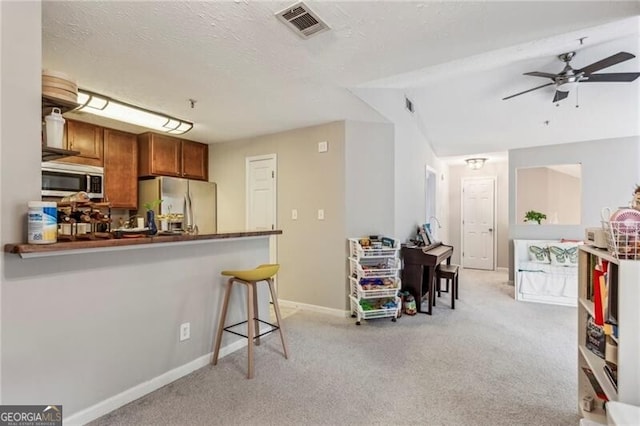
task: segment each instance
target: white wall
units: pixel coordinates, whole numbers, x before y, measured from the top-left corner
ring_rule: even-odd
[[[635,137],[610,139],[513,150],[509,151],[509,222],[510,228],[509,239],[555,239],[560,238],[583,239],[585,227],[596,227],[601,226],[600,212],[603,207],[627,206],[632,198],[635,185],[640,182],[640,137]],[[582,184],[581,223],[577,225],[557,225],[543,224],[539,226],[518,223],[516,216],[515,174],[517,168],[582,163]],[[513,250],[510,243],[510,279],[513,279]]]
[[[394,132],[393,125],[384,123],[370,123],[347,121],[345,128],[345,194],[346,232],[349,237],[357,237],[375,234],[379,235],[394,236],[394,218],[398,209],[395,203],[394,194]]]
[[[575,207],[580,205],[581,193],[581,178],[565,174],[551,169],[548,173],[548,178],[547,187],[556,189],[548,192],[548,210],[547,218],[551,224],[564,224],[579,223],[581,218],[580,208]]]
[[[345,210],[345,122],[334,122],[224,143],[211,144],[209,150],[210,180],[217,182],[218,194],[218,230],[233,230],[244,229],[245,207],[245,157],[277,153],[277,227],[284,232],[277,240],[278,262],[281,266],[278,276],[278,296],[283,300],[345,311],[347,304],[347,294],[345,260],[346,253]],[[328,152],[318,153],[317,144],[321,141],[328,141]],[[325,210],[325,220],[317,220],[317,211],[320,207]],[[290,215],[293,208],[298,209],[298,218],[294,221]]]
[[[348,289],[347,238],[375,234],[394,236],[394,216],[398,210],[394,198],[394,134],[393,125],[382,123],[348,122],[330,123],[229,142],[210,145],[210,179],[218,184],[219,229],[237,229],[243,225],[245,192],[244,179],[244,160],[246,156],[275,153],[278,159],[278,226],[284,233],[278,239],[278,261],[282,266],[278,279],[279,298],[289,302],[343,311],[348,309]],[[328,141],[329,149],[326,153],[317,153],[317,142]],[[318,207],[325,209],[325,220],[319,221],[316,216]],[[291,211],[294,207],[298,212],[298,219],[291,220]]]
[[[0,213],[0,239],[2,244],[26,240],[26,211],[28,200],[40,200],[40,146],[41,142],[40,111],[41,107],[40,90],[41,58],[41,2],[8,2],[0,1],[1,82],[0,169],[0,194],[2,195]],[[5,254],[0,262],[0,315],[4,316],[4,311],[12,302],[4,295],[5,267]],[[8,371],[3,354],[7,346],[4,341],[5,333],[11,325],[3,320],[1,324],[0,345],[0,371],[4,372]],[[0,395],[4,404],[9,394],[3,385]],[[4,375],[1,375],[2,382],[4,386]]]
[[[547,167],[535,167],[531,168],[521,168],[516,171],[516,220],[520,223],[524,223],[525,213],[532,210],[544,213],[547,217],[544,221],[548,224],[579,224],[581,220],[580,202],[582,189],[581,178],[557,171]]]
[[[401,90],[383,90],[362,88],[352,90],[355,94],[364,100],[394,124],[394,183],[396,211],[394,229],[394,235],[403,242],[415,237],[417,226],[425,222],[426,202],[426,165],[430,166],[436,170],[441,179],[445,179],[446,171],[441,162],[435,155],[417,117],[405,109],[405,92]],[[439,188],[438,203],[439,215],[445,219],[440,233],[441,239],[445,240],[448,236],[449,229],[445,227],[448,208],[448,200]],[[420,105],[415,105],[415,109],[419,109]]]

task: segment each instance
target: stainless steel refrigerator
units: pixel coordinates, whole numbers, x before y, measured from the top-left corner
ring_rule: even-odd
[[[138,187],[138,212],[144,212],[144,203],[150,203],[156,200],[162,200],[161,204],[155,209],[156,215],[182,214],[184,218],[181,226],[182,230],[196,226],[199,234],[216,234],[217,224],[216,183],[170,177],[156,177],[150,179],[140,180]],[[160,230],[160,222],[156,221],[159,228]]]

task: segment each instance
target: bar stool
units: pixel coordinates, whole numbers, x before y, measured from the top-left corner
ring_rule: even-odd
[[[451,309],[455,309],[455,300],[458,299],[458,265],[440,264],[436,270],[436,282],[438,297],[441,291],[448,292],[450,288],[451,296]],[[446,286],[446,290],[441,290],[441,280],[444,279]]]
[[[260,337],[277,330],[279,331],[285,359],[288,359],[287,350],[281,326],[281,316],[273,281],[273,277],[279,269],[279,264],[265,264],[251,270],[231,270],[221,271],[222,275],[231,277],[227,282],[219,325],[216,337],[215,346],[212,362],[213,366],[217,364],[222,334],[226,331],[248,339],[248,365],[247,378],[251,379],[254,375],[253,350],[254,341],[257,346],[260,342]],[[239,283],[247,286],[247,320],[229,326],[225,326],[228,305],[232,289],[234,283]],[[259,319],[257,299],[257,284],[260,280],[268,283],[276,318],[277,325]],[[247,335],[235,332],[230,328],[247,323]],[[260,334],[259,329],[260,322],[269,325],[271,329]]]

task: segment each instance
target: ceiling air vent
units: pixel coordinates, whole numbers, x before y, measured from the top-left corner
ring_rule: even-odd
[[[406,97],[405,98],[405,105],[406,109],[412,113],[414,112],[414,109],[413,102]]]
[[[318,15],[302,2],[299,2],[277,13],[276,16],[297,34],[304,39],[328,30],[329,26],[318,17]]]

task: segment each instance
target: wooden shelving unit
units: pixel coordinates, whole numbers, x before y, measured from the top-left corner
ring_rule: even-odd
[[[76,108],[81,104],[64,99],[52,97],[44,94],[42,96],[42,116],[49,114],[52,108],[60,108],[62,114],[63,114]],[[59,148],[54,148],[43,145],[42,148],[42,162],[50,161],[66,157],[75,156],[81,153],[78,151],[61,149]]]
[[[71,110],[75,109],[81,105],[76,102],[74,102],[64,99],[52,97],[44,94],[42,96],[42,104],[43,116],[46,109],[52,108],[60,108],[62,114]]]
[[[618,259],[607,252],[590,246],[585,245],[579,247],[578,304],[578,406],[582,417],[607,425],[606,406],[603,400],[597,397],[593,386],[582,368],[589,368],[608,401],[616,401],[634,405],[640,405],[640,345],[640,273],[640,261]],[[586,344],[588,316],[594,317],[597,307],[593,300],[593,286],[594,266],[601,261],[608,261],[608,292],[613,307],[617,308],[618,338],[610,337],[617,345],[617,390],[604,371],[605,360],[587,348]],[[591,396],[595,402],[593,411],[587,411],[582,408],[582,400],[587,396]]]
[[[58,148],[54,148],[42,146],[42,162],[50,161],[70,156],[75,156],[81,153],[78,151],[67,150]]]

